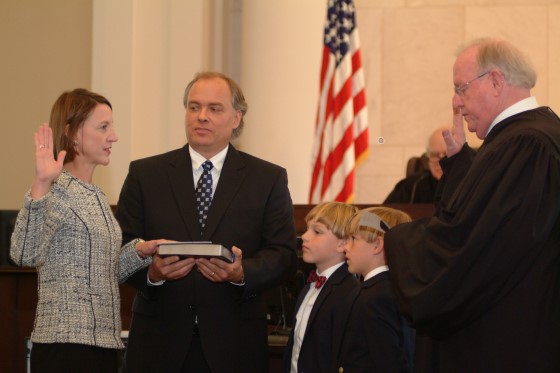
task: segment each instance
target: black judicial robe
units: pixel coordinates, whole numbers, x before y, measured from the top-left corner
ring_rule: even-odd
[[[441,200],[434,217],[418,220],[395,227],[385,236],[385,252],[401,310],[419,331],[437,340],[438,362],[433,371],[450,372],[560,372],[560,119],[548,108],[542,107],[520,113],[504,120],[492,129],[476,155],[465,145],[460,153],[441,162],[445,174],[440,182]]]

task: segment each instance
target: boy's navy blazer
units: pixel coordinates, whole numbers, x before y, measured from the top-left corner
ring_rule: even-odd
[[[355,294],[351,302],[351,311],[348,317],[337,365],[346,371],[353,372],[412,372],[415,343],[415,331],[409,327],[404,317],[400,315],[391,287],[389,271],[385,271],[377,274],[371,278],[361,283],[361,290]]]
[[[344,263],[326,281],[313,306],[307,325],[298,360],[298,372],[330,372],[336,369],[336,359],[342,339],[347,318],[351,305],[351,301],[359,290],[359,282],[354,275],[350,274],[346,263]],[[302,290],[296,303],[292,324],[293,328],[284,353],[284,372],[290,372],[292,352],[297,313],[308,291],[313,284],[308,284]]]

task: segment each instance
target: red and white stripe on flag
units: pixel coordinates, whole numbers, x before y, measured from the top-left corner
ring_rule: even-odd
[[[352,0],[329,0],[325,26],[323,56],[320,80],[320,94],[312,159],[313,167],[309,201],[313,204],[325,201],[353,202],[354,192],[355,167],[359,160],[367,155],[369,148],[368,123],[365,93],[365,84],[360,52],[359,39],[355,16],[355,7]]]

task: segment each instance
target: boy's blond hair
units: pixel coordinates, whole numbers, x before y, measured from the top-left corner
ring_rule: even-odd
[[[306,223],[314,221],[324,224],[338,239],[346,239],[350,234],[348,231],[348,222],[353,215],[357,213],[359,209],[353,205],[341,202],[324,202],[317,205],[310,210],[305,219]]]
[[[371,213],[376,215],[386,224],[388,229],[392,228],[399,224],[409,222],[413,219],[408,214],[400,210],[382,206],[377,207],[371,207],[359,211],[349,220],[348,229],[348,235],[359,234],[367,242],[372,244],[377,237],[384,237],[385,233],[383,230],[376,229],[371,227],[367,227],[360,225],[360,221],[365,213]]]

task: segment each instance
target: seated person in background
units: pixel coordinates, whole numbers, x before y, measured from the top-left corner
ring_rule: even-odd
[[[349,220],[358,210],[354,205],[338,202],[323,202],[312,209],[306,216],[307,231],[302,235],[303,261],[316,265],[316,271],[312,271],[309,277],[307,286],[302,289],[296,304],[293,328],[284,353],[284,373],[313,372],[334,372],[336,368],[336,355],[339,350],[344,328],[350,307],[352,297],[359,289],[359,281],[348,272],[344,252],[349,235],[347,228]]]
[[[384,235],[391,228],[399,224],[411,221],[410,215],[398,210],[382,206],[363,209],[353,216],[349,223],[349,240],[346,246],[346,253],[348,268],[351,273],[358,274],[364,277],[359,293],[354,293],[353,303],[346,327],[338,359],[339,372],[366,372],[370,373],[401,372],[412,372],[415,337],[415,333],[398,310],[395,298],[392,290],[384,252]]]
[[[413,174],[398,182],[393,190],[384,201],[384,204],[391,203],[433,203],[435,199],[435,195],[438,182],[443,173],[438,161],[445,156],[446,146],[441,132],[447,127],[440,127],[433,132],[430,137],[428,143],[426,156],[422,156],[427,159],[428,167],[423,167],[420,171]]]

